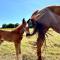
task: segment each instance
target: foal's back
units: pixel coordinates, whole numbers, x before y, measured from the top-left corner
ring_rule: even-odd
[[[13,42],[17,39],[19,39],[19,34],[11,31],[8,31],[0,30],[0,40],[6,41],[10,41]]]

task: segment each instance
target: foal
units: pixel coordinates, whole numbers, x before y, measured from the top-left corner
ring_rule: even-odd
[[[0,30],[0,44],[4,41],[14,42],[14,43],[16,50],[16,60],[19,60],[19,54],[21,54],[21,47],[20,49],[21,43],[21,39],[22,41],[24,31],[26,31],[27,34],[29,30],[28,27],[28,26],[25,20],[23,18],[22,24],[16,27],[14,30],[10,31],[6,31]]]

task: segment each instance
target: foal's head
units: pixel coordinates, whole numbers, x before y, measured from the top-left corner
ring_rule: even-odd
[[[23,17],[22,23],[23,31],[27,32],[25,33],[28,34],[29,34],[29,27],[27,22],[26,22],[24,18]]]

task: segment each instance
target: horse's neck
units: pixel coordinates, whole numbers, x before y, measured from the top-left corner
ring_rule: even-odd
[[[52,18],[52,22],[51,25],[52,29],[59,33],[60,33],[60,16],[55,14],[55,13],[49,11],[50,14]]]
[[[22,32],[23,26],[24,25],[20,25],[16,27],[13,31],[13,32],[17,32],[18,33]]]
[[[48,27],[49,27],[49,26],[57,32],[60,33],[60,17],[57,15],[56,15],[48,9],[46,9],[44,10],[45,14],[40,18],[39,16],[40,20],[37,21],[43,24]]]
[[[56,32],[60,33],[60,17],[56,15],[55,14],[55,19],[53,21],[52,27]]]

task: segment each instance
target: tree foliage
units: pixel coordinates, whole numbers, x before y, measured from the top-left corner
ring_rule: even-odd
[[[6,28],[7,26],[7,24],[3,24],[2,27],[2,28]]]
[[[19,24],[18,23],[14,24],[10,23],[8,24],[4,24],[3,23],[2,28],[14,28],[18,26]]]

